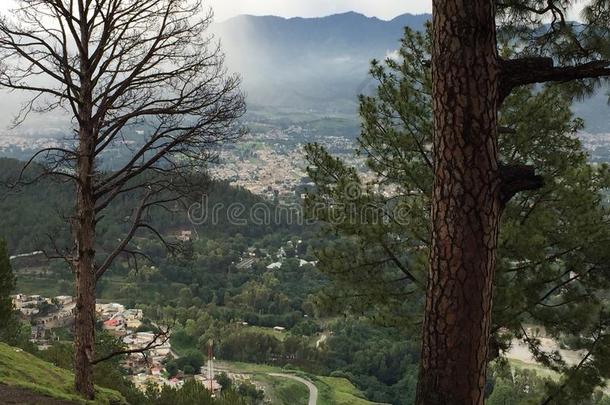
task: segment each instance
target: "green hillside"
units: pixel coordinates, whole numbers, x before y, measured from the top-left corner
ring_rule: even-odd
[[[377,403],[366,400],[361,392],[348,380],[344,378],[317,376],[312,378],[312,380],[318,388],[320,392],[318,403],[318,405],[372,405]]]
[[[85,401],[73,392],[73,373],[57,367],[19,349],[0,343],[0,383],[16,387],[24,388],[42,395],[62,400],[85,404],[126,404],[125,400],[118,392],[107,389],[96,387],[96,401]]]
[[[223,361],[219,361],[215,363],[216,369],[223,372],[242,374],[255,382],[264,386],[266,394],[272,399],[272,403],[277,404],[296,405],[307,402],[309,395],[308,391],[303,384],[272,375],[274,373],[296,375],[312,382],[318,389],[318,405],[377,405],[377,403],[366,400],[362,392],[347,379],[335,377],[320,376],[300,371],[288,370],[278,367],[250,363]]]

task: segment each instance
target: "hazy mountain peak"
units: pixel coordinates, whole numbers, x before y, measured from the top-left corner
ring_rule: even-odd
[[[332,14],[327,16],[315,17],[286,17],[271,15],[262,15],[242,14],[217,23],[218,25],[246,20],[258,19],[265,20],[290,21],[299,21],[334,20],[348,19],[357,20],[367,20],[385,22],[401,21],[402,20],[412,18],[418,18],[423,17],[427,19],[431,18],[429,14],[415,14],[407,13],[399,15],[389,20],[385,20],[374,16],[370,17],[355,11],[347,11],[347,12]]]
[[[221,39],[226,53],[229,66],[231,70],[242,74],[250,104],[259,104],[305,108],[338,108],[347,104],[355,106],[356,97],[368,80],[369,61],[373,59],[382,59],[397,49],[406,24],[415,29],[422,29],[431,15],[404,14],[388,21],[354,12],[347,12],[318,18],[286,18],[274,16],[262,16],[242,15],[215,25],[214,30]]]

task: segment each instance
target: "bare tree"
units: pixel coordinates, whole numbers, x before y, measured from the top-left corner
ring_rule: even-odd
[[[92,371],[94,361],[95,288],[97,280],[104,275],[116,258],[125,253],[139,254],[129,243],[139,231],[147,231],[162,237],[147,220],[153,207],[176,202],[189,188],[190,173],[199,169],[214,153],[216,144],[237,138],[242,133],[235,121],[245,112],[244,98],[239,90],[239,78],[227,74],[223,64],[223,55],[212,37],[205,35],[213,17],[203,9],[201,0],[17,0],[17,8],[0,20],[0,88],[28,92],[31,96],[16,119],[18,125],[32,113],[63,110],[72,118],[73,132],[65,146],[41,150],[28,163],[43,161],[46,170],[38,176],[57,176],[75,184],[75,211],[70,224],[74,238],[74,246],[62,254],[71,265],[76,279],[75,369],[75,388],[86,398],[94,398]],[[113,202],[128,195],[138,197],[139,202],[131,214],[129,231],[113,249],[96,255],[96,226]],[[100,168],[104,153],[113,148],[129,149],[129,157],[117,170],[103,172]]]

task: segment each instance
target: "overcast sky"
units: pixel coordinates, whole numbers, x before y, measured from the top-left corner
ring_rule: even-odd
[[[424,13],[431,13],[432,7],[432,0],[203,0],[215,10],[216,21],[223,21],[231,17],[241,14],[264,15],[273,15],[287,17],[319,17],[349,11],[355,11],[370,16],[375,16],[382,19],[390,19],[405,13],[419,14]],[[581,1],[576,4],[569,17],[577,20],[580,11],[588,1]]]
[[[240,14],[267,15],[274,15],[288,17],[316,17],[351,11],[359,12],[368,16],[374,16],[384,19],[391,19],[401,14],[407,13],[431,13],[432,0],[203,0],[215,10],[216,21],[222,21]],[[0,11],[5,11],[14,0],[0,0]],[[576,8],[581,9],[586,1],[579,3]],[[572,13],[572,18],[577,17],[578,13]]]
[[[350,11],[356,11],[369,16],[376,16],[383,19],[391,19],[401,14],[408,13],[430,13],[432,0],[203,0],[207,5],[212,7],[215,11],[216,21],[222,21],[240,14],[265,15],[274,15],[288,17],[314,17],[323,16]],[[13,0],[0,0],[0,11],[4,11],[9,8]]]
[[[384,19],[391,19],[401,14],[408,13],[431,13],[431,0],[206,0],[214,9],[217,21],[222,21],[239,14],[268,15],[275,15],[287,17],[301,16],[306,17],[324,16],[349,11],[356,11],[369,16],[374,16]]]

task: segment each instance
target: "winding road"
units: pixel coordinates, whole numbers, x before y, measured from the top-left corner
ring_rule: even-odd
[[[308,387],[310,395],[309,396],[309,400],[308,405],[316,405],[318,396],[318,390],[316,386],[312,382],[300,377],[294,375],[288,374],[273,373],[269,373],[270,376],[277,377],[288,378],[299,382],[306,385]]]

